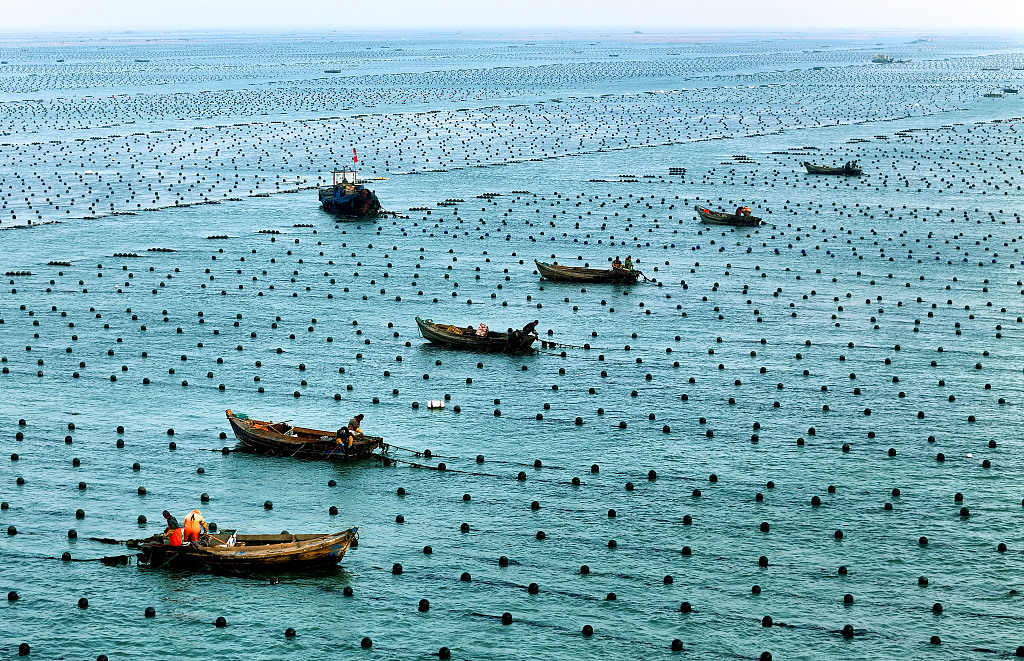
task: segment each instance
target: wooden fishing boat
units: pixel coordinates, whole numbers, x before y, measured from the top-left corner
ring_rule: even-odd
[[[427,319],[415,318],[422,337],[432,343],[460,349],[492,353],[520,353],[532,351],[531,346],[537,338],[535,334],[525,335],[520,331],[510,333],[490,331],[484,336],[478,335],[476,329],[469,327],[459,327],[448,324],[439,324]]]
[[[381,211],[381,205],[375,193],[358,182],[356,172],[352,170],[333,170],[333,184],[329,187],[319,188],[318,193],[320,202],[324,211],[342,218],[361,219],[369,220],[375,218]]]
[[[607,269],[599,269],[567,266],[546,263],[534,260],[541,277],[554,281],[596,283],[633,283],[637,281],[640,275],[640,271],[615,268]]]
[[[846,165],[839,167],[833,167],[816,165],[809,162],[804,162],[803,164],[809,174],[833,175],[857,176],[862,174],[863,170],[856,166],[847,167]]]
[[[759,226],[763,222],[760,217],[752,216],[741,216],[734,214],[728,214],[709,210],[700,206],[694,206],[702,222],[709,224],[724,225],[728,225],[744,227],[752,226],[753,227]]]
[[[356,527],[348,530],[330,534],[300,534],[234,535],[234,545],[228,545],[234,531],[222,531],[216,534],[204,535],[199,542],[180,546],[171,546],[160,536],[151,537],[136,544],[140,566],[155,568],[197,568],[217,572],[236,570],[304,570],[320,568],[339,563],[358,536]]]
[[[226,409],[226,416],[238,441],[234,450],[267,456],[283,456],[307,459],[322,459],[340,461],[352,461],[368,457],[378,448],[387,450],[382,437],[342,434],[340,441],[338,432],[292,426],[289,421],[281,422],[254,420],[243,414],[234,414],[231,409]]]

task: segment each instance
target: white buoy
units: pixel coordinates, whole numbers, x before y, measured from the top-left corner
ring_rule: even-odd
[[[445,406],[444,401],[440,400],[432,400],[428,402],[428,409],[443,409]]]

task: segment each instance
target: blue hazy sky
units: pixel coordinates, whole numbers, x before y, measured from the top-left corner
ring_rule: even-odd
[[[844,3],[831,0],[635,0],[631,2],[608,0],[389,0],[373,2],[349,2],[334,0],[175,0],[164,2],[137,0],[0,0],[0,32],[57,31],[212,29],[223,30],[274,29],[399,29],[404,30],[475,29],[586,28],[673,31],[714,28],[727,30],[838,29],[980,30],[1024,31],[1024,0],[850,0]]]

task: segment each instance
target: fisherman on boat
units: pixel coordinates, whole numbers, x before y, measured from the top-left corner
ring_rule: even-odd
[[[752,213],[751,208],[744,206],[740,207],[737,207],[735,214],[738,217],[746,216],[750,216]]]
[[[354,445],[356,435],[362,435],[361,422],[364,417],[364,414],[358,414],[351,419],[347,426],[338,430],[336,436],[337,443],[350,448]]]
[[[630,271],[634,270],[633,269],[633,264],[631,256],[627,256],[623,266],[625,270]]]
[[[176,518],[171,515],[166,509],[161,513],[166,520],[167,526],[162,536],[167,540],[170,546],[182,546],[182,529]]]
[[[612,262],[612,268],[615,269],[620,269],[624,266],[620,260],[619,256],[616,256]]]
[[[540,321],[535,319],[531,322],[526,324],[521,331],[521,336],[531,336],[529,335],[537,336],[536,327]]]
[[[207,523],[198,509],[193,509],[184,519],[184,543],[194,542],[198,542],[200,537],[200,530],[204,535],[209,533]]]

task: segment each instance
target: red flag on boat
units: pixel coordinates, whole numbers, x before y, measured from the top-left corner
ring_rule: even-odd
[[[354,149],[353,147],[353,161],[354,163],[358,162],[358,160],[355,147]]]

